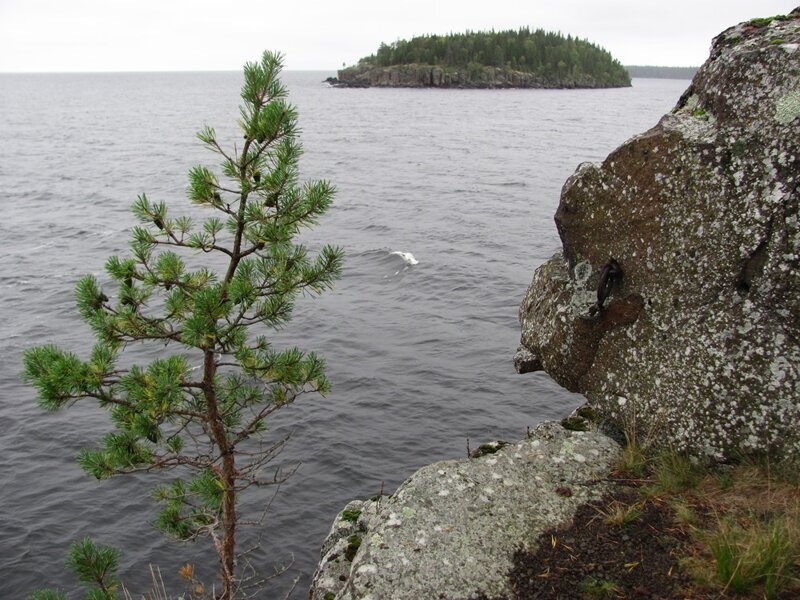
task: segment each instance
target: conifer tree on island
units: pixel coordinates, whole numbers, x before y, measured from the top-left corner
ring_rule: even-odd
[[[25,378],[37,388],[41,406],[52,411],[90,400],[109,411],[113,429],[98,448],[81,450],[78,460],[83,469],[98,479],[139,471],[172,471],[176,479],[156,488],[153,496],[164,505],[155,523],[166,534],[185,541],[205,534],[211,537],[220,560],[221,599],[233,600],[241,583],[236,562],[238,496],[248,487],[276,482],[278,475],[266,476],[263,469],[282,447],[283,440],[269,442],[263,437],[270,414],[305,393],[326,393],[329,389],[322,359],[313,353],[273,349],[265,333],[289,321],[298,293],[320,294],[340,276],[343,251],[327,245],[314,257],[294,239],[301,228],[313,225],[331,204],[335,189],[327,181],[299,182],[298,162],[302,151],[298,140],[297,111],[286,101],[287,91],[279,79],[283,56],[265,51],[260,62],[245,64],[240,125],[244,138],[230,152],[224,149],[212,128],[204,127],[197,138],[221,159],[221,175],[201,165],[189,171],[189,199],[212,214],[200,222],[187,216],[172,216],[164,202],[153,202],[143,193],[132,207],[141,225],[133,227],[130,257],[109,257],[105,268],[111,280],[106,291],[91,274],[81,279],[76,288],[77,306],[97,338],[87,360],[52,345],[33,347],[24,353]],[[123,357],[141,342],[179,350],[139,367]],[[200,263],[207,252],[226,265],[218,273]]]

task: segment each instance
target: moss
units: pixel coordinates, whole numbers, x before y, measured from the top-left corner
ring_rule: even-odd
[[[770,43],[776,45],[785,43],[785,40],[782,38],[773,38]]]
[[[341,518],[342,520],[354,523],[357,521],[362,511],[357,509],[353,510],[347,510],[343,511]]]
[[[737,44],[742,40],[741,36],[735,35],[728,37],[727,39],[726,37],[727,45],[729,46],[733,46]]]
[[[586,578],[579,586],[581,592],[587,596],[595,598],[612,598],[617,596],[617,585],[614,581],[595,578]]]
[[[478,447],[475,451],[470,454],[470,458],[478,458],[483,456],[490,455],[495,453],[504,447],[508,445],[508,443],[499,439],[498,441],[486,443]]]
[[[758,27],[764,27],[769,25],[774,21],[781,21],[790,19],[792,17],[785,15],[776,15],[771,17],[757,18],[751,19],[748,24]]]
[[[582,406],[576,411],[576,415],[584,419],[593,423],[597,423],[601,420],[599,415],[595,409],[587,404],[587,405]]]
[[[578,416],[565,417],[565,418],[561,420],[562,427],[571,431],[588,431],[590,428],[590,426],[586,419]]]
[[[335,600],[335,594],[332,592],[327,592],[324,596],[323,600]]]
[[[362,542],[361,536],[357,534],[353,534],[347,538],[348,544],[344,554],[346,559],[351,562],[352,562]]]

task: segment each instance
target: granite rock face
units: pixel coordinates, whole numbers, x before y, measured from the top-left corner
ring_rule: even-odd
[[[382,67],[367,62],[338,71],[337,78],[328,80],[333,86],[358,88],[367,87],[407,87],[418,88],[422,87],[445,88],[527,88],[544,89],[620,87],[620,85],[607,85],[586,74],[564,79],[549,79],[533,74],[500,67],[485,67],[469,72],[465,69],[457,70],[422,64],[413,64]]]
[[[599,164],[581,164],[564,185],[555,219],[563,249],[537,270],[520,309],[523,342],[516,361],[521,372],[542,368],[568,390],[584,393],[599,413],[640,437],[719,459],[737,453],[765,452],[800,459],[800,229],[798,225],[798,183],[800,179],[800,9],[785,17],[747,22],[726,30],[714,40],[710,56],[676,106],[654,128],[628,141]],[[622,277],[611,281],[603,307],[596,312],[600,272],[613,256],[622,268]]]
[[[465,600],[483,593],[489,596],[510,594],[507,578],[516,549],[535,543],[538,535],[547,528],[569,520],[582,503],[600,498],[608,489],[605,479],[621,447],[610,438],[596,431],[569,431],[557,423],[545,423],[536,428],[527,439],[515,444],[499,445],[480,457],[434,463],[419,470],[390,497],[348,504],[336,520],[322,550],[322,558],[309,594],[310,600],[415,600],[429,598]]]

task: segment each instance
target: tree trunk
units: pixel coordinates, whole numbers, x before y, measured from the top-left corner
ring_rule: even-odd
[[[204,356],[204,377],[203,384],[209,422],[215,442],[219,448],[222,461],[221,468],[218,474],[223,485],[222,516],[222,542],[216,547],[220,561],[220,577],[222,584],[222,593],[218,600],[233,600],[236,589],[235,568],[235,537],[237,521],[235,477],[235,456],[227,438],[226,431],[217,403],[214,379],[216,367],[213,350],[206,350]]]
[[[232,600],[236,590],[235,567],[235,535],[237,522],[235,482],[234,478],[235,466],[233,454],[229,453],[223,456],[223,477],[226,489],[223,498],[223,533],[222,550],[220,555],[223,589],[222,600]]]

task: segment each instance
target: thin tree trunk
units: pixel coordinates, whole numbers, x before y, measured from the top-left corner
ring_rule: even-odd
[[[206,350],[204,356],[204,377],[203,384],[210,427],[214,438],[219,448],[222,461],[220,477],[224,487],[222,505],[222,523],[223,537],[221,545],[217,547],[221,567],[220,576],[222,583],[222,593],[219,600],[232,600],[236,589],[235,570],[235,537],[237,521],[235,477],[235,458],[226,435],[226,431],[218,408],[214,383],[214,378],[216,367],[213,350]]]

